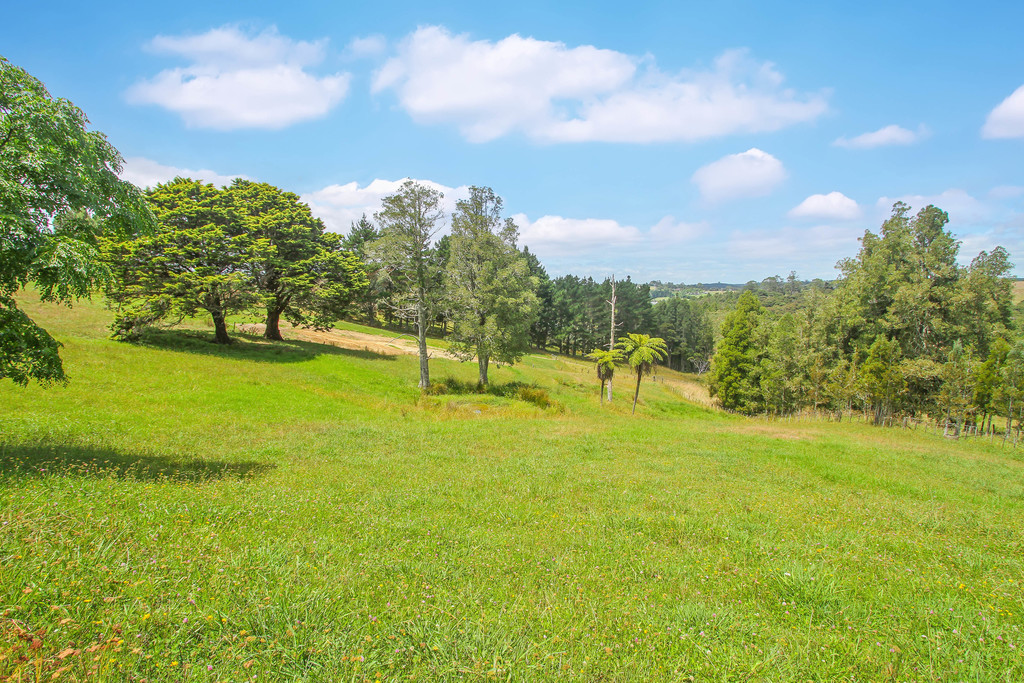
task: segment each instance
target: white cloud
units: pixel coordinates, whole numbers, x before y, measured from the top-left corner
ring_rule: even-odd
[[[387,49],[387,41],[385,37],[379,34],[369,35],[369,36],[353,38],[345,48],[345,54],[349,57],[355,59],[376,57],[382,55]]]
[[[164,165],[152,160],[141,157],[127,157],[120,177],[142,188],[152,187],[158,184],[167,182],[177,177],[189,178],[220,186],[228,185],[236,178],[250,179],[242,174],[221,174],[208,169],[195,170]]]
[[[690,222],[678,221],[672,216],[666,216],[649,229],[648,235],[653,242],[664,244],[673,244],[689,242],[709,232],[709,225],[705,222]]]
[[[809,218],[819,220],[852,220],[860,217],[862,212],[856,201],[837,191],[826,194],[815,194],[808,197],[787,213],[791,218]]]
[[[353,223],[365,214],[372,221],[375,213],[380,210],[382,198],[398,191],[408,178],[393,181],[376,179],[361,188],[357,182],[331,185],[316,191],[304,195],[300,198],[309,205],[314,215],[322,219],[329,230],[341,233],[347,233]],[[442,207],[448,216],[452,213],[458,200],[468,198],[468,186],[450,187],[426,180],[415,181],[444,193]]]
[[[526,246],[537,255],[553,275],[569,273],[583,275],[603,276],[615,273],[620,276],[628,274],[650,277],[656,269],[671,264],[670,268],[679,268],[680,255],[685,253],[685,261],[689,267],[699,256],[691,249],[683,250],[683,245],[692,245],[710,233],[707,222],[694,223],[679,221],[672,216],[666,216],[646,230],[611,219],[589,218],[580,219],[548,214],[532,221],[525,214],[519,213],[512,217],[520,229],[520,244]]]
[[[1004,138],[1024,138],[1024,84],[1017,89],[990,112],[982,129],[982,137],[991,139]]]
[[[733,198],[763,196],[768,194],[786,179],[787,174],[783,165],[777,158],[757,148],[752,148],[745,152],[726,156],[700,168],[693,174],[692,180],[698,187],[705,200],[715,202]]]
[[[783,78],[771,63],[755,63],[744,50],[728,51],[718,58],[711,70],[667,74],[659,71],[652,60],[592,46],[569,47],[562,43],[512,35],[498,41],[472,41],[465,35],[453,35],[440,26],[420,27],[400,43],[397,55],[386,62],[374,77],[373,91],[394,90],[402,107],[417,121],[428,123],[454,123],[469,141],[484,142],[518,131],[539,142],[621,142],[694,141],[731,134],[771,131],[816,118],[828,108],[823,94],[800,95],[782,86]]]
[[[894,124],[872,132],[865,133],[850,139],[841,137],[834,141],[833,145],[853,149],[868,149],[886,146],[909,145],[919,141],[928,136],[929,132],[926,126],[920,125],[916,132]]]
[[[949,216],[951,223],[958,224],[971,224],[988,219],[992,214],[992,209],[962,189],[952,188],[938,194],[928,195],[905,195],[891,198],[886,196],[879,198],[876,206],[887,215],[895,201],[901,201],[909,205],[916,211],[929,205],[933,205],[946,212]]]
[[[153,52],[183,57],[191,62],[188,66],[164,70],[152,78],[135,83],[126,93],[128,101],[135,104],[154,104],[178,113],[188,126],[226,130],[245,128],[279,129],[297,122],[322,117],[346,96],[351,76],[345,72],[319,77],[308,72],[307,68],[322,62],[327,39],[313,42],[295,41],[281,35],[272,27],[254,36],[247,35],[235,26],[225,26],[199,35],[179,36],[157,36],[146,46]]]
[[[992,188],[987,195],[991,198],[998,200],[1006,200],[1024,196],[1024,186],[1018,186],[1005,185]]]
[[[584,252],[595,248],[616,249],[639,242],[642,238],[641,232],[635,226],[623,225],[612,219],[577,219],[551,215],[543,216],[535,221],[530,221],[526,215],[520,213],[512,216],[520,231],[520,243],[526,245],[539,256],[550,255],[561,255]]]

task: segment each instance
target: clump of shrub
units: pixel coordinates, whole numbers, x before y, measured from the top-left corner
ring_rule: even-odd
[[[552,407],[555,403],[550,397],[547,391],[538,387],[522,386],[516,390],[516,397],[520,400],[533,404],[540,408],[545,409]]]
[[[482,385],[447,377],[439,381],[436,381],[422,391],[424,394],[432,396],[455,394],[479,394],[486,393],[486,388]]]
[[[545,389],[532,385],[528,385],[521,382],[511,382],[503,384],[493,384],[485,385],[448,377],[434,383],[424,390],[424,394],[430,396],[453,395],[490,395],[519,400],[536,406],[543,409],[560,407],[558,403],[551,398]]]

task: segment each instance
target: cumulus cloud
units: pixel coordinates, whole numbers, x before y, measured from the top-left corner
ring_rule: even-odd
[[[648,235],[652,242],[664,245],[689,242],[709,232],[709,225],[705,222],[688,222],[676,220],[674,216],[666,216],[648,230]]]
[[[236,178],[250,179],[243,174],[223,174],[207,169],[194,169],[182,168],[161,164],[155,161],[142,157],[127,157],[120,177],[142,188],[152,187],[158,184],[167,182],[177,177],[184,177],[199,180],[219,186],[229,185]]]
[[[990,112],[982,129],[982,137],[990,139],[1009,138],[1024,138],[1024,85],[1018,88]]]
[[[1020,255],[1024,253],[1024,214],[1014,214],[1009,219],[990,229],[979,232],[963,235],[960,256],[961,262],[967,263],[982,251],[991,251],[998,246],[1005,248],[1011,254],[1011,261],[1018,265],[1016,272],[1019,277],[1022,273]]]
[[[136,83],[125,94],[132,104],[154,104],[179,114],[188,126],[224,130],[247,128],[279,129],[297,122],[321,117],[346,97],[351,76],[347,72],[317,77],[307,69],[321,62],[325,55],[326,39],[312,42],[296,41],[281,35],[272,27],[256,35],[249,35],[236,26],[225,26],[197,35],[175,36],[157,36],[146,46],[150,51],[184,58],[191,63],[187,66],[164,70],[153,77]]]
[[[612,274],[651,277],[653,272],[678,272],[681,254],[686,253],[687,269],[701,256],[683,245],[693,245],[709,233],[709,226],[703,222],[694,223],[681,221],[667,215],[649,228],[644,229],[612,219],[592,218],[570,218],[549,214],[532,221],[526,214],[518,213],[512,217],[520,229],[520,244],[526,246],[541,259],[552,275],[569,273],[602,276]]]
[[[454,123],[470,141],[483,142],[516,132],[541,142],[624,142],[695,141],[732,134],[771,131],[819,117],[828,107],[823,94],[804,95],[783,87],[783,77],[771,63],[754,61],[745,50],[732,50],[720,56],[709,71],[660,72],[652,60],[592,46],[569,47],[565,44],[512,35],[498,41],[472,40],[466,35],[453,35],[441,26],[420,27],[401,42],[396,55],[387,61],[374,76],[373,91],[394,90],[402,107],[419,123]]]
[[[596,248],[615,249],[638,242],[643,238],[640,230],[633,226],[621,224],[615,220],[590,218],[583,219],[567,218],[555,215],[545,215],[533,222],[523,213],[512,216],[520,230],[520,242],[540,255],[577,253]]]
[[[716,161],[699,168],[692,176],[692,180],[698,187],[705,200],[714,203],[733,198],[763,196],[768,194],[786,179],[787,174],[782,162],[772,155],[756,148],[752,148],[743,153],[728,155]]]
[[[300,198],[308,204],[315,215],[322,219],[329,230],[342,233],[347,233],[352,224],[365,214],[372,221],[374,213],[380,210],[382,198],[398,191],[409,178],[396,180],[375,179],[362,188],[357,182],[331,185],[304,195]],[[448,216],[454,211],[456,201],[469,197],[468,186],[450,187],[427,180],[415,180],[420,183],[443,193],[442,207]]]
[[[916,132],[894,124],[872,132],[868,132],[849,139],[841,137],[834,141],[833,145],[853,149],[868,149],[886,146],[909,145],[919,141],[928,136],[928,129],[923,125],[919,126]]]
[[[826,194],[815,194],[808,197],[797,206],[790,210],[787,214],[793,218],[807,218],[819,220],[852,220],[860,217],[862,212],[856,201],[837,191]]]

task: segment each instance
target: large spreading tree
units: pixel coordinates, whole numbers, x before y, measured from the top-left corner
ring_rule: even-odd
[[[0,56],[0,376],[23,385],[32,380],[47,383],[67,381],[59,353],[60,344],[18,308],[14,295],[21,289],[34,284],[43,300],[70,305],[74,299],[85,296],[107,277],[96,242],[103,230],[131,234],[147,229],[153,220],[137,188],[118,178],[124,160],[100,132],[87,130],[88,120],[83,112],[66,99],[54,99],[41,82]]]
[[[359,256],[343,248],[342,238],[327,232],[321,220],[313,216],[308,206],[295,194],[267,184],[237,178],[226,191],[237,222],[233,229],[251,243],[264,239],[269,248],[259,250],[259,257],[244,263],[266,312],[264,337],[281,341],[280,322],[282,316],[294,324],[326,329],[347,312],[357,295],[368,284]]]
[[[117,276],[107,294],[116,306],[115,336],[130,338],[145,326],[170,317],[183,318],[205,312],[212,318],[217,344],[231,343],[226,324],[226,316],[247,310],[260,300],[252,277],[257,265],[272,259],[274,251],[270,241],[242,230],[240,217],[228,193],[212,185],[185,178],[177,178],[148,190],[147,198],[157,219],[157,231],[131,240],[115,241],[108,246],[108,259]]]
[[[480,385],[488,384],[488,367],[491,360],[510,364],[516,362],[529,347],[531,326],[537,314],[536,280],[530,273],[529,264],[517,249],[518,231],[512,219],[501,217],[502,201],[490,188],[471,187],[469,199],[458,201],[453,219],[446,273],[446,291],[453,327],[450,350],[463,360],[477,357]]]

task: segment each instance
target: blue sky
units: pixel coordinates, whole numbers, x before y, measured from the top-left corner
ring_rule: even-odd
[[[510,3],[500,7],[458,2],[439,7],[398,1],[371,8],[367,3],[76,3],[14,4],[0,26],[0,53],[80,106],[128,160],[124,176],[144,186],[185,173],[219,183],[239,174],[300,193],[332,229],[344,232],[353,218],[374,208],[406,176],[438,185],[452,204],[471,184],[492,186],[520,227],[521,241],[538,254],[552,274],[629,275],[638,280],[741,282],[795,270],[800,277],[835,277],[835,261],[855,254],[864,229],[876,230],[897,198],[919,208],[931,202],[948,211],[966,263],[981,250],[1003,244],[1024,273],[1024,2],[889,2],[833,3]]]

